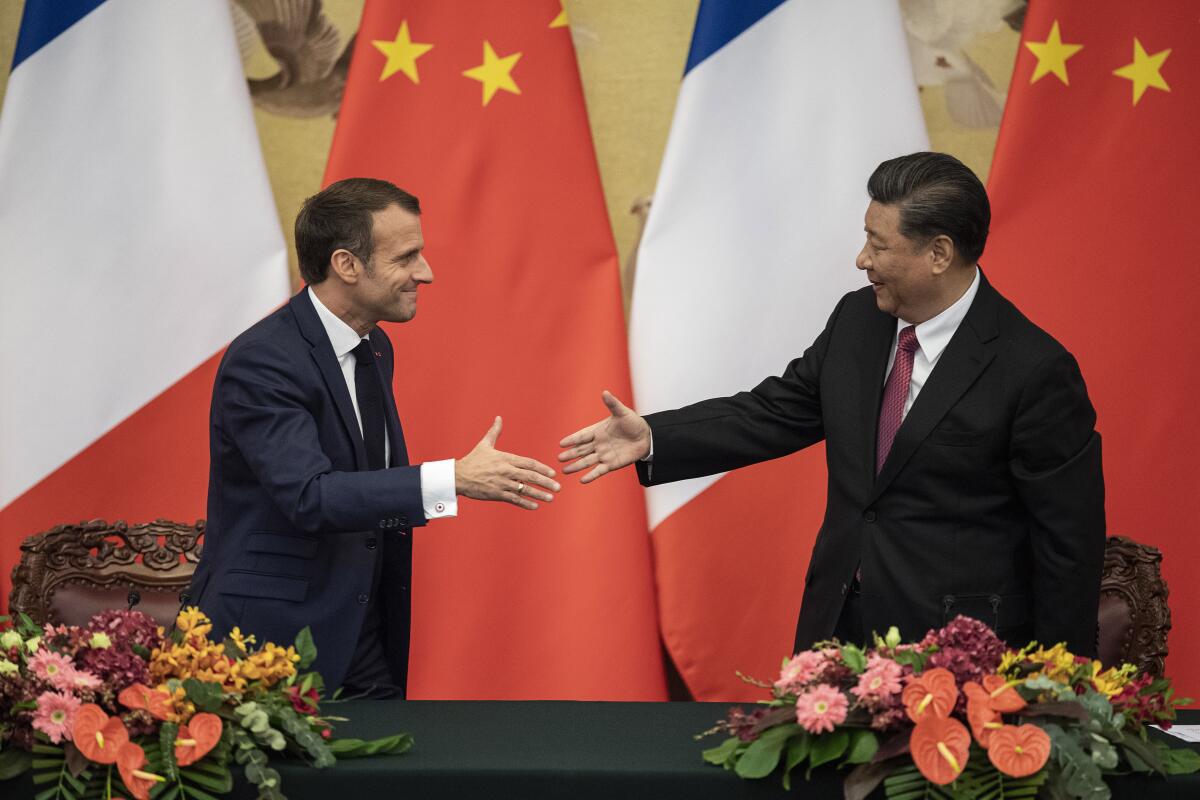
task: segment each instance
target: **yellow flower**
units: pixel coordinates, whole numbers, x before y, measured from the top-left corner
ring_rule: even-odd
[[[1118,695],[1137,673],[1137,667],[1131,664],[1125,663],[1118,667],[1114,667],[1102,672],[1102,664],[1097,660],[1092,662],[1093,668],[1093,674],[1092,683],[1097,691],[1111,697]]]
[[[15,674],[19,672],[18,666],[5,658],[0,657],[0,675],[9,674]]]
[[[15,630],[10,629],[0,635],[0,648],[8,649],[21,645],[23,642],[21,635]]]
[[[205,637],[211,632],[212,626],[211,622],[197,607],[189,606],[179,613],[176,623],[176,629],[185,634],[190,634]]]
[[[106,649],[112,646],[111,638],[106,634],[102,632],[94,632],[89,641],[89,647],[96,649]]]

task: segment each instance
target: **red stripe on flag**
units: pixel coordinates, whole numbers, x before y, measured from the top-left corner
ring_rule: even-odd
[[[120,519],[133,523],[165,518],[188,523],[204,518],[208,476],[208,422],[212,383],[223,351],[209,359],[0,511],[0,607],[7,609],[12,569],[19,560],[19,545],[26,537],[59,524],[101,518],[111,522]]]
[[[698,701],[753,701],[767,698],[764,692],[739,680],[736,671],[770,682],[777,677],[782,657],[790,656],[809,558],[825,509],[826,477],[824,445],[817,445],[797,454],[730,472],[666,519],[653,532],[661,627],[665,642],[681,675]]]

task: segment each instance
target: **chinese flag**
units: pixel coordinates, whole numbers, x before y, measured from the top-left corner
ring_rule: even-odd
[[[497,414],[504,420],[498,447],[554,465],[560,437],[602,417],[601,388],[630,397],[627,352],[616,251],[606,213],[569,28],[560,2],[368,2],[358,34],[325,182],[356,176],[386,178],[421,198],[426,252],[436,280],[422,289],[419,312],[411,323],[386,327],[397,351],[395,391],[412,462],[464,456],[482,437]],[[651,554],[642,493],[631,470],[584,488],[569,479],[555,501],[531,513],[506,504],[462,501],[457,519],[436,520],[416,533],[410,694],[416,698],[665,700],[665,682],[656,621]]]
[[[1035,322],[1055,336],[1077,356],[1098,414],[1104,445],[1108,530],[1161,548],[1174,625],[1167,668],[1184,695],[1200,691],[1200,639],[1193,635],[1200,627],[1200,585],[1191,574],[1200,558],[1196,521],[1200,516],[1200,431],[1196,401],[1200,396],[1200,337],[1196,336],[1200,289],[1195,270],[1200,239],[1194,218],[1200,177],[1200,12],[1189,0],[1034,2],[1028,11],[990,178],[993,215],[992,234],[983,259],[989,278]]]

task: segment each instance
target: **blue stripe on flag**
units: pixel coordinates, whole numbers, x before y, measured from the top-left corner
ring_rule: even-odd
[[[16,47],[13,58],[12,70],[104,2],[104,0],[27,0],[24,9]],[[114,42],[114,47],[119,47],[123,44]]]
[[[684,75],[781,4],[785,0],[701,0],[690,50]]]

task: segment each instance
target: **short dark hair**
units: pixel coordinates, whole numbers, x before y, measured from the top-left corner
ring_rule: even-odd
[[[319,284],[327,278],[331,255],[338,249],[346,249],[369,265],[373,250],[373,213],[396,205],[408,212],[419,216],[421,212],[418,198],[385,180],[370,178],[349,178],[334,183],[305,200],[295,222],[295,241],[300,273],[307,284]]]
[[[959,160],[947,154],[934,152],[919,152],[885,161],[878,166],[868,180],[868,193],[872,200],[883,204],[899,206],[900,215],[900,231],[906,238],[926,242],[939,235],[947,235],[968,264],[977,262],[984,250],[990,226],[990,205],[985,188],[976,175]]]

